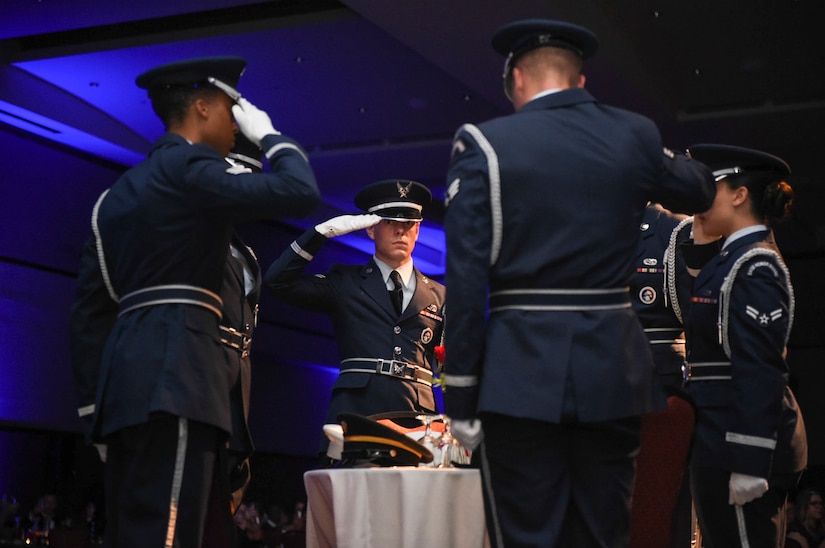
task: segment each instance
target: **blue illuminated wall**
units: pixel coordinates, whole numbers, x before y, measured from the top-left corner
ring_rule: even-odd
[[[0,318],[0,422],[46,429],[77,430],[68,357],[68,316],[73,295],[80,242],[69,235],[85,233],[93,201],[97,193],[118,175],[118,169],[101,165],[73,154],[11,132],[0,131],[4,170],[0,190]]]

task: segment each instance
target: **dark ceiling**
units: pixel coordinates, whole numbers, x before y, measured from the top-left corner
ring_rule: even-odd
[[[157,64],[189,57],[232,54],[246,57],[250,64],[238,88],[253,102],[270,113],[277,128],[307,147],[328,207],[320,208],[316,217],[351,209],[351,196],[364,183],[388,177],[410,177],[425,183],[441,197],[451,135],[462,122],[476,122],[511,111],[499,85],[502,59],[489,48],[490,34],[503,23],[523,17],[561,18],[591,27],[601,39],[600,52],[586,67],[587,87],[603,102],[640,111],[660,124],[666,145],[679,149],[698,141],[715,141],[759,148],[784,156],[798,170],[809,170],[825,135],[825,48],[819,36],[820,9],[816,0],[762,0],[671,2],[648,0],[617,2],[604,0],[534,1],[421,0],[412,2],[310,0],[288,1],[214,0],[184,3],[155,0],[127,3],[104,0],[5,0],[0,28],[0,112],[0,120],[30,130],[31,112],[47,117],[36,124],[50,129],[55,121],[69,128],[50,137],[127,166],[139,160],[162,129],[133,77]],[[436,232],[428,242],[438,247],[438,208],[432,210]],[[81,130],[84,139],[71,135],[70,129]],[[429,268],[438,275],[441,263]]]
[[[667,146],[680,150],[695,142],[718,142],[759,148],[786,158],[794,171],[791,181],[799,195],[785,246],[794,253],[824,256],[825,225],[819,212],[825,200],[819,167],[821,149],[825,144],[825,44],[821,36],[821,0],[696,0],[691,2],[590,0],[420,0],[403,2],[384,0],[201,0],[197,2],[84,0],[3,0],[0,21],[0,147],[3,151],[5,176],[0,183],[0,212],[4,224],[0,244],[0,302],[0,352],[4,367],[21,368],[8,357],[18,350],[25,363],[64,359],[66,340],[19,345],[20,334],[30,331],[63,333],[80,243],[89,235],[88,214],[97,195],[125,168],[141,159],[162,130],[134,76],[158,64],[193,57],[240,54],[249,64],[238,88],[250,101],[269,112],[276,128],[298,140],[307,149],[325,201],[312,218],[289,220],[250,236],[264,269],[298,231],[331,215],[352,211],[352,196],[365,183],[391,177],[413,178],[428,185],[436,198],[442,198],[452,135],[463,122],[475,123],[512,111],[500,88],[503,59],[490,49],[490,35],[501,25],[517,18],[560,18],[590,27],[600,38],[600,51],[585,67],[588,89],[603,102],[641,112],[657,121]],[[432,277],[443,275],[444,251],[438,203],[428,215],[416,253],[416,264]],[[354,235],[337,248],[337,256],[362,258],[370,243]],[[256,347],[260,361],[300,353],[261,345]],[[62,311],[44,327],[40,308],[58,305]],[[270,303],[269,320],[277,324],[281,309]],[[0,386],[0,402],[18,397]],[[51,344],[52,355],[37,354]],[[57,273],[62,282],[46,282]]]

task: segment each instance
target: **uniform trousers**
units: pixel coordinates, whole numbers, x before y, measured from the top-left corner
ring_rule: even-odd
[[[704,548],[775,548],[784,546],[785,528],[785,509],[789,488],[795,484],[797,475],[773,479],[770,483],[770,488],[764,495],[740,507],[728,504],[730,470],[711,467],[693,466],[690,472],[691,488]]]
[[[104,544],[107,548],[200,548],[207,519],[215,520],[230,531],[232,525],[225,465],[226,432],[212,426],[163,413],[154,413],[148,422],[120,430],[107,437],[107,459],[104,472],[107,523]],[[221,492],[212,493],[213,498],[226,502],[215,515],[208,515],[210,492],[214,489]]]
[[[488,532],[493,547],[498,548],[627,546],[630,528],[630,504],[636,474],[635,459],[639,451],[640,419],[636,417],[601,422],[556,424],[536,420],[486,413],[481,415],[484,439],[474,459],[481,468]]]

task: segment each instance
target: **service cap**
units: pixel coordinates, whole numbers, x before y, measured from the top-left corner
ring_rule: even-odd
[[[429,205],[432,199],[431,191],[424,185],[415,181],[403,179],[389,179],[376,182],[368,185],[359,191],[354,200],[356,206],[366,212],[375,214],[385,219],[391,220],[414,221],[418,222],[423,220],[422,212],[425,205]]]
[[[583,59],[591,57],[598,48],[598,40],[594,33],[588,29],[574,24],[562,21],[542,19],[528,19],[515,21],[503,26],[493,35],[491,43],[494,50],[507,58],[503,74],[507,75],[515,63],[521,56],[529,51],[542,47],[559,47],[573,51]]]
[[[416,466],[420,463],[427,463],[433,461],[433,455],[431,451],[421,444],[405,434],[365,416],[353,413],[340,413],[337,418],[342,427],[344,444],[341,454],[343,460],[348,464],[367,463],[380,466]]]
[[[263,165],[262,160],[262,150],[248,139],[242,132],[235,133],[235,145],[227,156],[234,162],[252,170],[253,172],[258,173],[262,172]]]
[[[151,92],[176,87],[196,87],[207,84],[210,77],[218,80],[236,89],[239,80],[245,69],[247,63],[244,58],[231,56],[199,58],[168,63],[151,69],[139,75],[135,80],[138,86]]]
[[[782,159],[771,154],[757,150],[736,146],[720,144],[694,144],[687,149],[690,157],[708,166],[713,172],[714,177],[717,181],[730,176],[744,174],[764,174],[766,179],[774,179],[786,177],[791,173],[789,165]]]

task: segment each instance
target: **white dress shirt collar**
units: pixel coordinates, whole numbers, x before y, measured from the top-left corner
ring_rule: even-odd
[[[756,232],[768,230],[767,226],[763,224],[758,224],[746,227],[736,231],[729,236],[725,241],[722,247],[723,250],[730,244],[736,240],[743,237]]]
[[[393,270],[397,270],[401,277],[405,291],[410,288],[410,281],[413,276],[413,262],[410,261],[394,269],[374,256],[373,258],[381,273],[384,281],[388,288],[393,284],[388,278]]]

